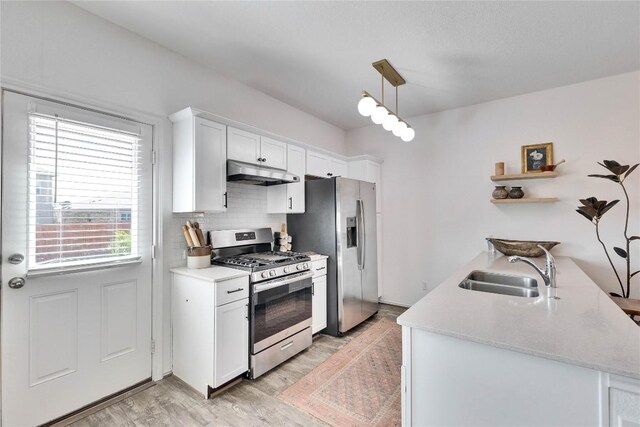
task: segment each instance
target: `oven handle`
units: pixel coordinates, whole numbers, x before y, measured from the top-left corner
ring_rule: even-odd
[[[282,286],[299,281],[307,279],[312,277],[314,273],[310,271],[310,272],[297,276],[285,279],[285,280],[270,283],[255,285],[253,289],[254,294],[271,289]]]

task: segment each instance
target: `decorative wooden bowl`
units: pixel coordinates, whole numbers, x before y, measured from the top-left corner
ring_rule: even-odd
[[[544,251],[536,246],[541,245],[548,250],[561,243],[556,241],[524,241],[490,238],[485,239],[492,243],[497,250],[505,255],[510,256],[515,255],[529,257],[540,257],[544,255]]]

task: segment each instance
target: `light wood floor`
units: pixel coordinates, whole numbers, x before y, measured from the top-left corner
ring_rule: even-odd
[[[244,426],[265,426],[270,425],[303,426],[322,426],[326,424],[314,417],[278,399],[278,394],[297,381],[313,369],[379,319],[384,318],[394,320],[406,309],[399,307],[382,304],[377,314],[342,337],[338,338],[325,335],[318,335],[310,348],[255,380],[245,380],[223,393],[206,401],[181,382],[170,376],[160,381],[154,386],[78,421],[72,426]]]

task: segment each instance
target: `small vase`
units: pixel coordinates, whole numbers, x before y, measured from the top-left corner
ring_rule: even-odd
[[[492,197],[495,199],[506,199],[510,193],[506,190],[506,186],[496,186],[494,191],[492,193]]]
[[[509,193],[508,194],[509,198],[514,199],[519,199],[523,198],[524,194],[524,192],[521,187],[512,187]]]

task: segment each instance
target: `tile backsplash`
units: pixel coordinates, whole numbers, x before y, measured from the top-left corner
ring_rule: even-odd
[[[267,187],[235,183],[227,182],[228,202],[227,212],[221,213],[194,214],[190,213],[180,214],[173,214],[170,229],[168,253],[171,268],[185,265],[187,260],[183,258],[183,253],[187,246],[184,239],[181,226],[187,221],[197,221],[205,232],[212,230],[271,227],[275,232],[279,230],[281,224],[286,222],[286,214],[267,214]]]

